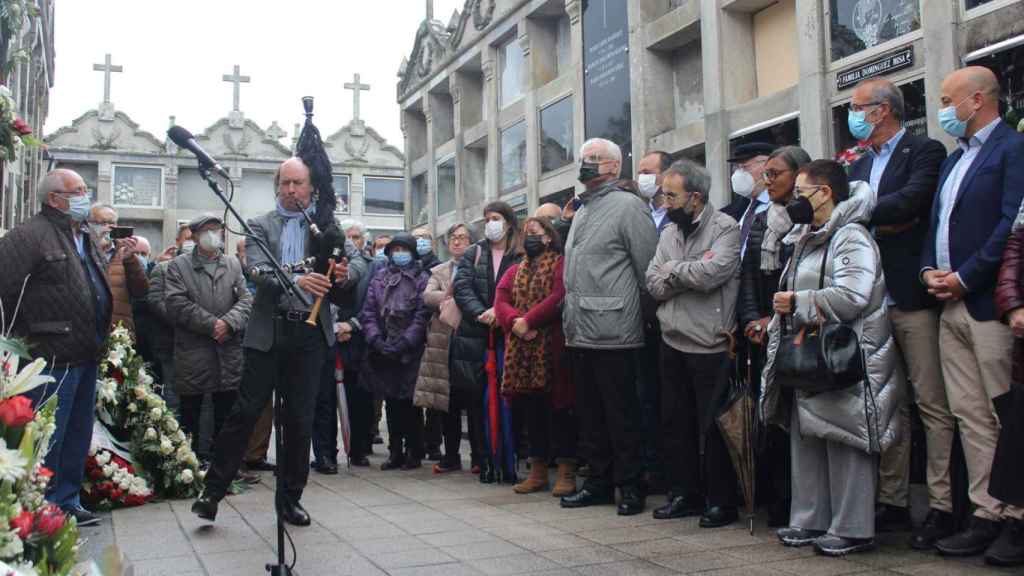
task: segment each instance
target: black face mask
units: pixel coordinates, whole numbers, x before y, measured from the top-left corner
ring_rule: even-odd
[[[793,225],[809,224],[813,223],[814,215],[817,209],[810,203],[810,197],[816,195],[819,189],[809,196],[798,196],[786,205],[786,210]]]
[[[524,249],[528,257],[535,257],[543,253],[547,246],[543,242],[543,237],[540,235],[527,235],[524,240]]]
[[[670,221],[676,224],[679,229],[683,232],[684,236],[689,236],[696,229],[697,224],[694,220],[694,215],[690,212],[686,212],[684,208],[675,208],[667,211],[666,216]]]
[[[581,162],[578,179],[580,182],[585,184],[601,176],[600,171],[600,164],[593,162]]]

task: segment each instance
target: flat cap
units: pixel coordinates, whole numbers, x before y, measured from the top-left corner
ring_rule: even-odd
[[[731,157],[727,159],[729,163],[740,163],[760,155],[768,156],[777,148],[774,145],[762,142],[750,142],[736,146]]]

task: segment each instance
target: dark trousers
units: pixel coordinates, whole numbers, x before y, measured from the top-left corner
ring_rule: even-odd
[[[267,403],[276,389],[281,395],[283,402],[282,424],[283,428],[284,454],[277,454],[278,475],[283,473],[287,496],[298,501],[306,484],[309,472],[310,448],[314,409],[321,380],[321,372],[327,349],[323,334],[319,326],[310,327],[301,322],[275,320],[274,344],[268,352],[246,348],[244,373],[238,400],[216,440],[213,459],[206,477],[206,494],[215,499],[223,498],[240,465],[253,430]]]
[[[191,444],[193,451],[199,453],[200,423],[204,394],[179,395],[181,418],[181,426],[185,433],[191,435]],[[238,394],[237,390],[228,390],[210,394],[213,406],[213,430],[211,436],[215,441],[222,428],[236,401]]]
[[[444,418],[444,412],[432,409],[425,409],[424,434],[424,438],[425,450],[427,453],[440,452],[442,441],[443,422]]]
[[[656,326],[645,331],[645,346],[637,351],[637,385],[641,408],[640,415],[640,425],[642,442],[641,453],[645,470],[651,479],[663,478],[664,468],[659,448],[661,435],[661,380],[659,356],[661,338],[660,331]]]
[[[721,391],[728,374],[727,353],[699,354],[683,353],[662,343],[661,356],[662,390],[662,424],[663,458],[667,468],[669,484],[673,494],[683,496],[705,496],[709,506],[734,506],[737,502],[737,481],[727,449],[714,417],[717,392]]]
[[[528,457],[540,459],[546,462],[552,458],[575,458],[576,454],[577,419],[573,408],[567,408],[555,411],[549,398],[546,394],[521,398],[516,403],[517,412],[524,417],[528,444]]]
[[[358,370],[354,369],[344,371],[345,393],[348,404],[348,411],[350,422],[350,450],[349,457],[354,459],[366,456],[371,452],[373,437],[370,431],[370,426],[374,413],[374,402],[372,393],[360,386]]]
[[[335,348],[330,348],[327,354],[321,372],[321,379],[315,407],[312,440],[312,447],[314,458],[319,461],[324,458],[332,462],[336,462],[338,450],[337,440],[338,436],[337,385],[335,370]]]
[[[445,451],[444,459],[446,465],[453,466],[461,464],[460,448],[462,437],[462,412],[466,411],[472,464],[477,466],[484,455],[483,426],[483,407],[482,390],[468,390],[452,387],[450,393],[449,411],[444,415],[443,428]]]
[[[248,443],[245,457],[245,461],[249,463],[255,463],[266,459],[269,448],[271,434],[273,426],[273,401],[271,400],[264,408],[256,424]]]
[[[590,491],[607,492],[615,486],[638,487],[641,480],[640,431],[638,426],[640,407],[636,391],[635,350],[596,350],[575,348],[570,350],[571,367],[576,389],[576,411],[579,419],[581,436],[579,447],[580,456],[589,464],[591,473],[585,484]]]
[[[389,438],[389,449],[392,459],[403,455],[408,459],[423,459],[423,420],[422,409],[415,407],[411,399],[403,399],[387,398],[385,405]]]

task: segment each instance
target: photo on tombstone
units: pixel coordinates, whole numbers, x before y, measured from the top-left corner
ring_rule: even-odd
[[[910,134],[927,135],[927,103],[923,79],[918,79],[899,85],[904,99],[904,126]],[[833,108],[832,113],[833,134],[836,153],[852,149],[857,143],[850,133],[847,118],[849,110],[849,103],[844,104]]]
[[[628,10],[627,3],[620,0],[589,0],[583,6],[584,122],[585,139],[603,138],[616,143],[622,151],[622,178],[632,178],[632,136],[630,86]]]
[[[112,179],[112,197],[114,206],[149,207],[162,207],[163,171],[162,167],[130,166],[114,165]]]
[[[920,8],[918,0],[830,0],[830,31],[831,61],[837,61],[911,32],[920,28]]]

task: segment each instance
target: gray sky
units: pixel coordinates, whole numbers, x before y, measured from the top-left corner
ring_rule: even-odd
[[[395,146],[402,148],[396,92],[397,74],[402,58],[411,51],[416,31],[425,15],[425,0],[291,0],[283,3],[260,0],[178,0],[171,2],[148,0],[59,0],[56,5],[55,28],[56,75],[45,132],[49,134],[101,103],[103,95],[103,73],[91,69],[109,52],[115,65],[122,65],[125,72],[112,74],[111,100],[118,109],[162,140],[170,115],[196,135],[232,110],[232,85],[220,79],[238,64],[252,82],[241,85],[240,109],[265,130],[274,120],[291,135],[293,124],[303,120],[301,96],[315,96],[314,121],[325,138],[352,119],[352,91],[342,89],[358,71],[362,83],[371,85],[371,91],[361,93],[361,117]],[[455,8],[461,9],[464,0],[434,0],[436,18],[446,23]]]

